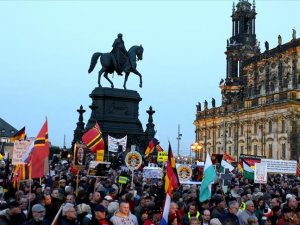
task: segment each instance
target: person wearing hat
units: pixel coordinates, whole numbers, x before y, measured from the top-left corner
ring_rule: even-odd
[[[106,208],[102,205],[97,205],[94,209],[94,216],[92,218],[91,223],[90,221],[89,225],[113,225],[111,221],[106,218]]]
[[[111,52],[114,56],[114,61],[116,65],[116,73],[117,71],[118,75],[122,75],[122,69],[121,65],[124,64],[127,58],[128,53],[125,47],[125,45],[123,39],[123,35],[120,33],[119,33],[112,46],[113,48]]]
[[[39,204],[34,204],[32,208],[32,214],[33,218],[25,223],[24,225],[50,225],[50,223],[44,219],[45,213],[45,207],[43,205]]]
[[[148,220],[147,218],[143,224],[144,225],[155,225],[160,223],[162,215],[162,212],[160,208],[158,207],[152,206],[154,207],[152,207],[148,210],[146,212],[148,215]]]
[[[211,219],[212,218],[216,218],[220,219],[221,215],[225,213],[226,204],[224,199],[222,198],[224,197],[218,196],[217,196],[214,201],[215,205],[215,207],[212,211]]]

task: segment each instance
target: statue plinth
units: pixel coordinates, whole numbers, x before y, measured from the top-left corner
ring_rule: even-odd
[[[90,129],[94,125],[97,120],[103,133],[104,140],[107,140],[107,135],[119,138],[127,135],[127,145],[128,147],[133,144],[140,144],[144,139],[144,133],[142,125],[139,119],[139,103],[142,99],[137,91],[120,89],[110,88],[96,87],[89,96],[92,98],[92,104],[90,107],[92,110],[91,116],[86,126],[86,130]]]

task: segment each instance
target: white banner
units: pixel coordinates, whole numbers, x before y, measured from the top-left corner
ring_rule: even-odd
[[[297,161],[293,160],[281,160],[267,159],[263,159],[262,157],[261,162],[265,162],[267,165],[267,172],[269,173],[273,173],[290,174],[296,174],[297,166]]]
[[[162,179],[163,175],[163,173],[162,168],[158,167],[144,167],[143,170],[143,178],[155,178]]]
[[[12,156],[12,165],[23,164],[25,164],[23,160],[23,157],[26,155],[27,149],[28,151],[32,149],[28,149],[33,147],[33,140],[18,140],[14,142],[14,144]]]
[[[255,163],[254,179],[254,183],[261,183],[266,184],[267,182],[267,163]]]
[[[113,152],[118,152],[118,149],[121,148],[122,148],[123,153],[125,150],[126,152],[127,139],[127,135],[124,137],[119,139],[112,137],[108,135],[108,151]]]

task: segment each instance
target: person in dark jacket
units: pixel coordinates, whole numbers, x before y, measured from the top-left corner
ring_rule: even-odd
[[[222,221],[222,224],[227,224],[240,225],[239,220],[236,214],[239,210],[239,205],[237,201],[231,201],[230,203],[229,201],[228,212],[226,212],[220,216],[220,221]]]
[[[113,225],[113,224],[110,220],[106,219],[106,208],[102,205],[97,205],[94,209],[94,215],[92,219],[89,224],[90,225]]]
[[[34,204],[32,208],[32,214],[33,218],[25,223],[24,225],[50,225],[50,223],[44,219],[45,213],[45,207],[43,205],[39,204]]]

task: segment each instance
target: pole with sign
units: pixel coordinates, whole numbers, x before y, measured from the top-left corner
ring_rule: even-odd
[[[135,145],[132,145],[131,147],[131,151],[126,155],[125,160],[126,166],[131,170],[132,174],[132,178],[131,187],[133,187],[133,182],[134,170],[138,169],[141,166],[142,162],[142,157],[140,153],[136,151],[135,150]]]

